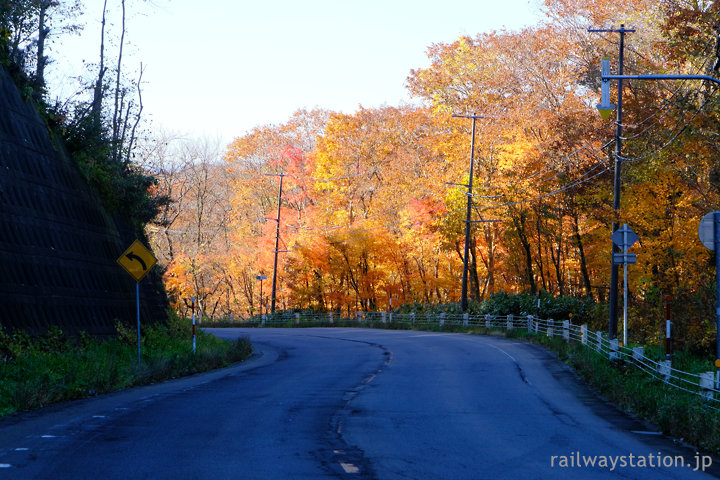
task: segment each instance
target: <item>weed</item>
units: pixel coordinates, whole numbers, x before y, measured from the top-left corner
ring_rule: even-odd
[[[166,324],[144,328],[142,340],[142,363],[137,363],[136,339],[128,327],[118,324],[119,338],[108,340],[98,340],[83,336],[78,339],[68,338],[57,328],[50,330],[47,335],[34,339],[21,332],[12,334],[2,333],[0,340],[0,416],[23,410],[38,408],[55,402],[76,399],[217,368],[246,359],[253,351],[247,338],[230,343],[200,331],[197,336],[197,353],[193,354],[191,331],[184,320],[173,318]]]

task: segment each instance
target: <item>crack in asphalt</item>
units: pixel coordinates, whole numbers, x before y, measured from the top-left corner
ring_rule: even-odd
[[[343,436],[343,427],[345,419],[360,412],[350,407],[351,402],[393,361],[392,352],[386,347],[378,343],[335,337],[312,335],[312,337],[360,343],[382,350],[383,359],[379,366],[356,386],[346,391],[343,397],[343,404],[330,418],[328,434],[330,447],[327,451],[316,452],[322,459],[323,464],[335,477],[343,479],[377,480],[377,476],[373,469],[370,461],[365,455],[363,450],[356,446],[347,444]]]

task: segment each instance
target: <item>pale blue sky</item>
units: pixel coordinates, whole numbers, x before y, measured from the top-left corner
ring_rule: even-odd
[[[131,43],[127,53],[127,69],[134,69],[142,62],[146,66],[143,88],[144,111],[156,126],[194,136],[219,137],[225,143],[259,125],[284,123],[297,109],[318,107],[348,113],[356,111],[359,105],[369,108],[410,102],[404,83],[411,70],[427,66],[426,50],[432,43],[449,43],[461,36],[503,29],[516,29],[542,21],[537,0],[303,0],[299,1],[281,0],[156,0],[148,1],[127,0],[128,5],[143,13],[130,15],[127,21],[127,38]],[[76,75],[82,72],[82,59],[97,61],[101,0],[85,0],[88,13],[83,37],[64,39],[61,48],[63,54],[55,68]]]

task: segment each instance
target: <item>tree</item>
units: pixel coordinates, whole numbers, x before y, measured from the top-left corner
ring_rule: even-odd
[[[719,9],[707,2],[560,0],[545,3],[549,23],[513,32],[489,32],[428,48],[429,66],[411,71],[407,86],[423,106],[360,108],[352,114],[298,111],[286,124],[259,127],[231,143],[226,158],[227,177],[216,175],[230,204],[228,239],[210,254],[217,263],[203,278],[228,278],[224,292],[234,291],[235,305],[225,292],[227,311],[257,313],[256,276],[271,271],[278,207],[281,211],[280,244],[283,252],[278,268],[282,301],[293,308],[316,308],[351,313],[355,309],[381,309],[413,302],[442,302],[458,300],[467,199],[469,122],[451,118],[450,113],[477,113],[487,117],[478,123],[473,184],[473,221],[469,252],[471,296],[480,299],[500,290],[580,295],[605,299],[610,269],[610,226],[614,221],[630,222],[641,236],[642,259],[631,271],[632,307],[647,320],[637,326],[638,337],[655,335],[660,292],[678,294],[688,306],[702,304],[709,254],[691,240],[701,214],[716,206],[720,195],[720,168],[717,164],[717,112],[711,87],[673,82],[628,83],[625,89],[622,205],[618,219],[612,209],[612,125],[603,122],[594,109],[599,88],[599,58],[616,53],[618,38],[588,33],[587,28],[627,19],[637,28],[627,42],[626,69],[639,73],[708,71],[716,33],[708,31]],[[703,307],[693,306],[692,318],[678,326],[694,345],[704,345],[709,337]],[[276,177],[280,172],[286,176],[282,204],[278,205]],[[198,208],[183,200],[177,207],[194,213]]]
[[[272,270],[277,225],[274,220],[277,212],[278,191],[276,174],[286,173],[281,210],[282,222],[280,226],[281,249],[290,251],[279,256],[279,277],[277,298],[286,303],[293,297],[292,288],[282,281],[285,276],[286,266],[294,261],[290,257],[308,245],[303,237],[308,231],[315,206],[311,175],[314,168],[313,151],[316,137],[324,128],[328,112],[317,110],[312,111],[300,110],[285,124],[258,127],[247,135],[235,139],[228,148],[225,158],[229,176],[232,233],[231,272],[241,283],[243,298],[234,308],[238,314],[242,312],[252,314],[260,311],[256,285],[258,275],[269,276]]]
[[[438,209],[444,185],[438,179],[447,176],[448,160],[432,148],[435,120],[426,109],[388,107],[377,110],[360,109],[355,115],[334,115],[317,147],[315,173],[317,196],[317,208],[321,229],[335,254],[330,256],[336,260],[337,283],[345,285],[353,290],[360,308],[377,308],[382,297],[387,297],[386,306],[393,292],[405,300],[422,299],[418,286],[427,292],[427,282],[415,281],[430,268],[427,264],[427,254],[421,254],[416,250],[420,245],[404,246],[402,241],[415,222],[418,207],[422,204]],[[351,296],[346,293],[345,301],[352,301]]]
[[[231,216],[229,180],[218,142],[207,139],[192,140],[166,135],[145,146],[144,157],[147,166],[158,179],[158,194],[172,198],[172,202],[165,204],[149,229],[152,233],[152,244],[161,262],[167,269],[166,275],[168,291],[171,295],[173,304],[180,307],[191,297],[195,297],[200,310],[212,318],[218,313],[230,313],[228,305],[236,300],[235,282],[228,264],[227,252],[231,249],[230,220]]]
[[[30,84],[34,90],[33,95],[37,101],[42,99],[45,92],[46,83],[45,76],[45,69],[51,60],[47,54],[48,45],[63,35],[80,32],[81,27],[74,22],[81,13],[81,5],[80,0],[14,0],[0,3],[0,35],[6,44],[7,52],[7,59],[13,63],[31,77]]]

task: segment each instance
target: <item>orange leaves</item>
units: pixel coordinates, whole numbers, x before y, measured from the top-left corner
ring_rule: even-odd
[[[655,0],[629,0],[622,2],[615,2],[611,0],[545,0],[546,10],[551,21],[573,22],[580,23],[580,27],[587,25],[598,26],[612,24],[618,26],[621,22],[631,26],[638,16],[652,11],[660,3]]]
[[[606,296],[610,258],[609,225],[613,220],[609,126],[595,112],[600,52],[614,52],[605,39],[587,34],[588,25],[618,24],[627,15],[649,29],[629,38],[637,47],[627,60],[634,70],[660,68],[667,58],[677,58],[680,65],[700,65],[705,60],[678,53],[657,33],[675,17],[700,30],[708,15],[663,3],[658,9],[650,1],[560,0],[547,3],[552,23],[516,32],[501,31],[463,37],[449,44],[433,44],[428,50],[429,66],[410,72],[408,88],[425,106],[362,108],[351,114],[299,111],[285,124],[260,127],[231,143],[221,170],[208,169],[205,183],[193,183],[191,174],[175,181],[173,192],[179,192],[177,220],[191,235],[175,240],[175,260],[168,269],[168,288],[179,296],[198,291],[227,311],[249,316],[260,302],[255,276],[272,274],[278,203],[278,173],[284,173],[279,242],[278,300],[293,308],[319,308],[352,313],[355,309],[381,309],[407,302],[442,302],[458,300],[463,259],[470,150],[470,121],[451,117],[451,113],[476,113],[486,116],[477,122],[469,248],[471,295],[480,298],[502,289],[516,291],[544,289],[555,294]],[[697,114],[703,93],[684,88],[676,92],[633,85],[626,97],[627,126],[624,152],[648,156],[624,164],[622,218],[639,232],[644,255],[631,275],[647,286],[672,288],[701,274],[704,255],[693,234],[699,212],[716,204],[720,195],[714,127],[718,113],[708,108]]]

